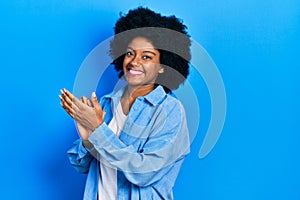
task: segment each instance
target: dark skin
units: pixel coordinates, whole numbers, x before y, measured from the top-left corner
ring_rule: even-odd
[[[128,86],[126,89],[120,101],[122,106],[123,112],[125,115],[129,115],[128,114],[132,105],[136,99],[136,98],[140,96],[144,96],[151,92],[154,88],[154,84],[148,84],[141,87],[135,88],[135,90],[131,92],[129,91]]]
[[[88,139],[92,132],[104,122],[105,111],[103,111],[97,99],[97,97],[92,95],[91,100],[84,96],[79,99],[77,98],[70,92],[66,89],[62,89],[59,97],[61,101],[61,105],[68,114],[76,121],[76,125],[80,136],[82,139],[83,145],[88,148],[92,148],[92,144],[88,140]],[[128,87],[126,89],[120,101],[125,115],[129,113],[131,107],[137,97],[146,95],[152,91],[154,87],[154,84],[147,84],[136,88],[130,95]]]
[[[140,96],[145,96],[154,90],[154,84],[158,74],[164,72],[163,68],[159,65],[160,54],[146,38],[138,37],[131,41],[128,46],[128,51],[124,59],[123,67],[124,73],[124,77],[128,84],[120,101],[125,115],[129,113],[131,107],[135,100]],[[93,146],[88,140],[88,139],[92,132],[104,122],[104,117],[106,112],[102,110],[95,93],[93,93],[90,100],[85,96],[78,99],[72,93],[65,89],[62,89],[60,98],[61,100],[61,105],[68,114],[76,121],[77,129],[85,147],[90,148]]]
[[[88,138],[93,131],[104,122],[105,111],[102,111],[102,108],[99,103],[95,94],[93,93],[91,97],[91,100],[83,96],[80,100],[76,98],[73,94],[66,89],[62,89],[64,90],[60,90],[61,94],[61,96],[59,96],[61,100],[61,105],[64,109],[76,122],[77,127],[79,134],[82,139],[84,146],[89,147],[89,149],[92,145],[88,142]]]

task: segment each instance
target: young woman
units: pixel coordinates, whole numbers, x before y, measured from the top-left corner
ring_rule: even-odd
[[[119,76],[128,83],[125,87],[102,97],[99,104],[95,93],[92,94],[91,100],[85,97],[78,99],[66,89],[61,90],[61,105],[71,117],[75,119],[80,137],[68,152],[69,159],[73,167],[80,173],[88,173],[85,191],[84,199],[100,200],[129,199],[133,200],[146,199],[173,199],[172,189],[184,159],[189,152],[189,137],[184,108],[178,99],[173,95],[172,90],[176,89],[184,81],[188,74],[190,55],[190,40],[184,24],[174,16],[166,17],[156,13],[146,8],[138,8],[130,11],[127,15],[120,17],[115,26],[115,36],[111,43],[111,54],[115,68],[119,72]]]

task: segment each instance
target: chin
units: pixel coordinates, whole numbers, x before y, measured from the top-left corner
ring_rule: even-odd
[[[130,80],[126,79],[125,79],[128,85],[133,86],[137,86],[145,84],[139,81],[135,80],[130,79],[132,80],[128,79]]]
[[[128,85],[132,87],[136,87],[144,85],[140,83],[139,83],[127,82]]]

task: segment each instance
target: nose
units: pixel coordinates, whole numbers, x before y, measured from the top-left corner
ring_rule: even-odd
[[[137,55],[133,57],[130,63],[133,67],[136,67],[141,66],[141,61]]]

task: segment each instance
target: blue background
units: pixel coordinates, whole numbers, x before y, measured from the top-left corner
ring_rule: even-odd
[[[300,199],[300,142],[299,111],[300,89],[299,78],[300,66],[299,62],[300,42],[300,2],[296,0],[268,0],[264,1],[252,0],[235,0],[145,1],[115,1],[111,2],[96,0],[85,1],[31,0],[1,0],[0,5],[0,47],[1,69],[0,77],[1,93],[0,121],[1,125],[0,188],[1,199],[81,199],[86,177],[75,172],[68,162],[66,152],[77,135],[73,122],[59,106],[59,89],[64,87],[72,89],[75,76],[82,62],[91,50],[102,41],[113,34],[113,26],[120,12],[126,13],[130,9],[142,5],[150,8],[165,15],[175,14],[187,24],[190,35],[207,50],[220,70],[226,88],[227,100],[227,114],[226,121],[221,137],[212,152],[202,160],[197,157],[209,119],[209,96],[205,87],[199,83],[203,99],[201,110],[202,122],[201,128],[191,147],[191,154],[187,157],[174,189],[176,199],[234,200],[271,199]],[[106,89],[100,87],[100,93]]]

